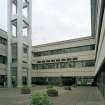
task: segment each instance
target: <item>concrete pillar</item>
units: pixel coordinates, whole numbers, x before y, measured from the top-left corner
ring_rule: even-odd
[[[32,30],[32,26],[31,28],[32,24],[32,11],[31,13],[32,9],[32,1],[31,0],[29,1],[28,12],[27,10],[28,14],[29,23],[28,32],[28,41],[29,45],[28,52],[28,68],[29,66],[28,73],[28,77],[27,82],[29,87],[31,87],[31,69],[32,71],[31,63],[31,58],[32,50],[32,46],[31,42],[32,44],[31,36],[32,32],[31,34]]]
[[[17,87],[21,87],[22,85],[23,70],[23,60],[24,56],[22,55],[24,55],[23,48],[23,44],[25,44],[26,45],[28,49],[27,56],[27,60],[28,68],[27,66],[25,67],[28,71],[27,72],[27,79],[28,77],[27,82],[29,84],[27,84],[30,88],[31,84],[31,51],[32,47],[31,40],[31,30],[32,32],[31,27],[32,29],[31,24],[31,19],[32,15],[31,13],[32,9],[31,11],[32,5],[31,0],[8,0],[8,71],[7,73],[8,87],[11,87],[11,74],[12,76],[11,69],[13,64],[12,61],[12,56],[11,51],[12,53],[11,44],[17,44],[17,61],[16,65],[17,71],[16,69],[17,83]],[[12,25],[16,27],[16,36],[14,41],[14,38],[12,36]],[[23,14],[23,9],[26,8],[29,10],[27,11],[28,17],[24,17]],[[12,11],[13,13],[12,8],[12,4],[16,6],[16,13],[13,17]],[[23,34],[23,29],[26,28],[28,29],[27,35],[28,33],[27,37],[24,37]],[[13,42],[15,43],[12,43]]]
[[[23,70],[22,66],[22,62],[23,50],[23,31],[22,33],[23,27],[23,16],[22,12],[23,8],[23,1],[21,0],[17,0],[17,87],[21,87],[22,85],[22,71],[23,73],[22,69]]]
[[[12,28],[11,24],[10,20],[11,22],[12,10],[12,4],[11,0],[8,0],[7,5],[8,9],[7,7],[7,13],[8,13],[7,17],[8,27],[7,26],[8,34],[8,53],[7,66],[7,87],[10,88],[11,86],[11,63],[12,59],[11,54],[11,41],[12,37],[11,39],[12,32]]]

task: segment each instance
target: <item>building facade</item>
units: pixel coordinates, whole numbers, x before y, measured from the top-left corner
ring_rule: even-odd
[[[92,22],[92,34],[94,34],[96,41],[96,53],[95,60],[96,58],[95,69],[95,73],[96,77],[95,79],[97,83],[97,85],[99,88],[99,89],[104,96],[105,96],[105,0],[91,0],[91,15],[93,19]]]
[[[83,37],[85,38],[81,38],[64,41],[57,42],[46,44],[35,46],[33,46],[32,51],[32,79],[33,83],[41,82],[43,79],[43,82],[50,82],[54,80],[54,82],[58,80],[62,79],[62,81],[65,81],[65,79],[72,80],[76,83],[78,84],[82,84],[87,85],[85,84],[90,84],[93,82],[93,78],[95,75],[95,70],[94,66],[95,62],[95,39],[92,37]]]
[[[5,84],[7,80],[7,55],[8,57],[7,52],[7,32],[3,31],[5,30],[0,29],[0,84],[1,86],[5,85]]]
[[[31,83],[36,84],[36,83],[40,84],[45,83],[43,84],[54,83],[60,83],[63,81],[64,85],[65,84],[90,85],[95,82],[104,96],[105,96],[105,69],[104,71],[105,63],[105,30],[105,11],[104,13],[105,7],[105,1],[103,0],[91,0],[91,24],[92,36],[88,37],[80,38],[69,40],[51,43],[41,45],[33,46],[31,44],[31,9],[32,5],[31,0],[8,0],[8,30],[6,33],[4,30],[0,29],[0,85],[11,87],[15,86],[20,87],[24,84],[31,86]],[[24,10],[26,10],[26,15],[23,14]]]
[[[95,70],[94,66],[95,60],[95,40],[94,38],[90,36],[91,37],[87,37],[75,39],[64,41],[57,42],[40,45],[34,46],[32,48],[32,57],[31,62],[32,66],[31,71],[31,75],[32,83],[35,84],[42,84],[51,83],[60,84],[62,80],[64,84],[68,85],[76,83],[78,85],[88,85],[92,84],[94,76],[95,76]],[[8,57],[8,43],[7,32],[4,31],[0,29],[0,86],[7,86],[8,76],[8,65],[7,61]],[[13,73],[11,76],[11,78],[17,82],[15,79],[16,79],[15,73],[16,62],[17,62],[15,58],[16,58],[17,53],[14,47],[17,45],[13,44],[12,57],[12,67],[11,72]],[[23,73],[22,80],[22,84],[24,84],[27,80],[29,78],[24,78],[27,74],[25,70]],[[22,66],[27,67],[27,56],[22,63]],[[26,56],[27,49],[26,51],[23,46],[24,56]],[[12,71],[13,69],[14,71],[14,72]],[[13,82],[12,85],[13,87]]]

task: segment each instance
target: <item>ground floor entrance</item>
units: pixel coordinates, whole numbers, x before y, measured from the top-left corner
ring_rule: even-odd
[[[56,85],[71,85],[76,84],[76,78],[72,77],[32,77],[32,84],[45,85],[49,84]]]

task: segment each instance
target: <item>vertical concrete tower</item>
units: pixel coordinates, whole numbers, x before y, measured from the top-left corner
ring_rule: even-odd
[[[31,86],[31,45],[31,30],[32,32],[31,25],[31,16],[32,18],[31,11],[32,5],[31,0],[8,0],[8,33],[8,59],[7,82],[7,86],[10,87],[15,86],[20,87],[24,84],[28,84],[26,85]]]

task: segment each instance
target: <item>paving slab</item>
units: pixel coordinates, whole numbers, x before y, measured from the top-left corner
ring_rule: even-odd
[[[104,102],[84,102],[76,104],[77,105],[105,105]]]
[[[82,87],[72,88],[72,89],[68,91],[69,90],[64,90],[64,87],[55,87],[58,91],[59,92],[59,96],[57,97],[50,97],[49,96],[50,102],[51,100],[54,105],[105,105],[105,103],[104,99],[97,88],[98,87]],[[0,88],[0,105],[29,105],[31,97],[31,95],[40,92],[38,93],[42,93],[46,92],[46,87],[44,86],[34,86],[36,87],[32,88],[32,94],[28,95],[23,95],[21,94],[19,89],[14,89],[16,88],[10,89],[5,88]]]

